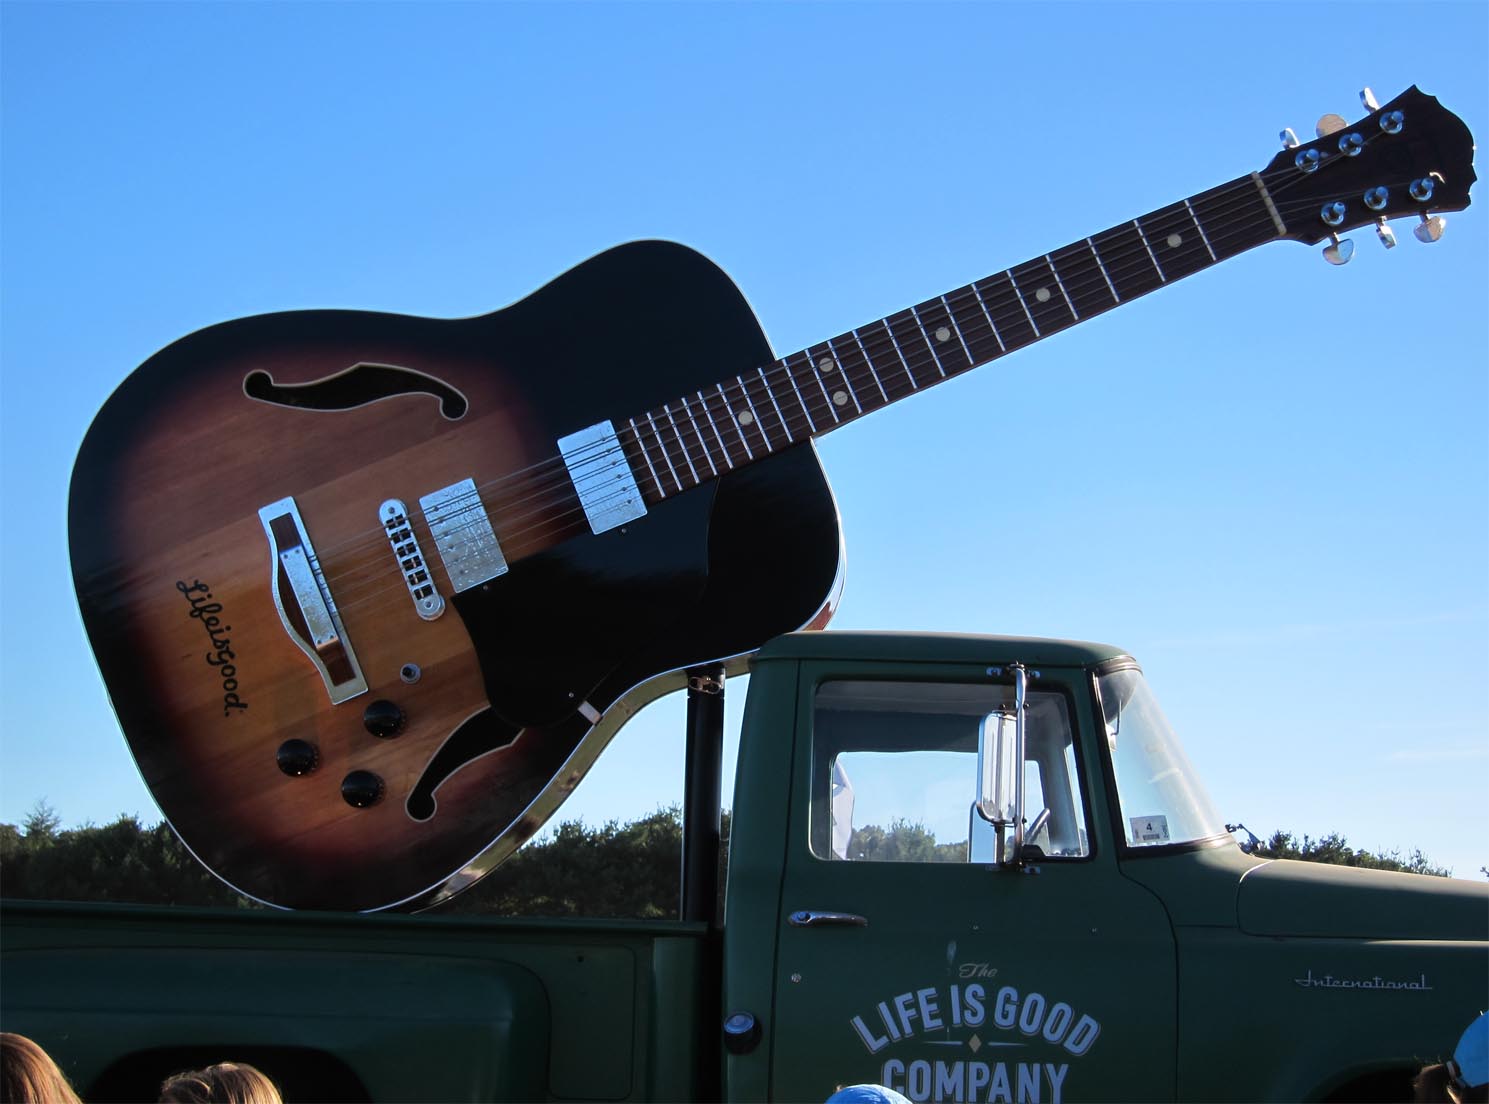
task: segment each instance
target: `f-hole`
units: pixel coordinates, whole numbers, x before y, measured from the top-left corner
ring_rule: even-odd
[[[322,411],[343,411],[402,395],[426,394],[439,400],[441,416],[450,421],[462,419],[468,408],[468,401],[458,390],[437,378],[422,372],[393,365],[359,363],[349,368],[316,381],[286,385],[276,384],[268,371],[256,370],[245,376],[243,391],[250,399],[289,408]]]

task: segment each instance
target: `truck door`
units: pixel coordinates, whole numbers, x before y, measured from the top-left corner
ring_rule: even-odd
[[[996,864],[992,828],[974,813],[979,730],[1008,716],[1013,694],[1009,682],[979,669],[961,680],[930,681],[908,669],[824,664],[801,683],[786,862],[778,924],[771,1060],[773,1098],[820,1102],[842,1085],[870,1082],[888,1085],[915,1101],[1063,1102],[1173,1099],[1175,1081],[1175,948],[1166,912],[1151,892],[1120,875],[1110,834],[1106,792],[1098,777],[1089,681],[1083,669],[1042,670],[1030,687],[1026,716],[1025,811],[1029,864],[1020,870]]]

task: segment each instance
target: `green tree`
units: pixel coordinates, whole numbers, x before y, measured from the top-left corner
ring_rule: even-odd
[[[1399,851],[1377,854],[1349,847],[1346,839],[1336,832],[1317,840],[1305,834],[1299,839],[1290,832],[1278,830],[1265,842],[1251,852],[1258,857],[1278,859],[1283,858],[1363,868],[1391,870],[1451,878],[1451,870],[1434,864],[1417,848],[1404,858]]]

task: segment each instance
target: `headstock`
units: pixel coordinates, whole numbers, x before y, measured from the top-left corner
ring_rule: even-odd
[[[1353,244],[1340,238],[1345,231],[1374,224],[1384,246],[1395,246],[1395,237],[1388,220],[1418,215],[1415,237],[1424,242],[1439,240],[1445,224],[1439,212],[1464,210],[1470,203],[1469,190],[1476,178],[1473,168],[1474,141],[1465,123],[1415,86],[1381,107],[1367,88],[1360,97],[1371,114],[1351,126],[1338,115],[1326,115],[1319,123],[1317,140],[1300,144],[1289,129],[1282,133],[1285,149],[1260,174],[1288,230],[1286,237],[1309,244],[1329,239],[1323,255],[1332,264],[1344,264],[1352,256]]]

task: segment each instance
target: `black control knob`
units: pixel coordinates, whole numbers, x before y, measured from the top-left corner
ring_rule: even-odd
[[[377,803],[384,793],[384,781],[375,773],[359,769],[347,775],[343,781],[341,788],[343,798],[350,805],[356,808],[367,808]]]
[[[282,744],[276,754],[277,765],[287,776],[298,777],[308,774],[318,766],[319,758],[316,746],[302,739],[289,739]]]
[[[405,722],[405,714],[396,704],[390,701],[380,699],[372,702],[365,708],[363,718],[364,727],[374,736],[383,739],[394,737],[401,731]]]

